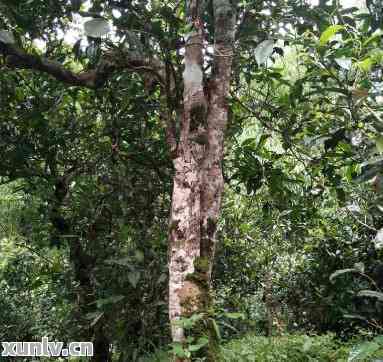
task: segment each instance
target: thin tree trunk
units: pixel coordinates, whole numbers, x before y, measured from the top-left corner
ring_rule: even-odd
[[[94,311],[94,287],[91,279],[92,275],[92,271],[95,265],[95,258],[87,254],[84,250],[79,239],[75,238],[71,238],[69,243],[70,251],[70,259],[73,264],[75,280],[79,283],[79,287],[77,291],[77,300],[80,314],[77,321],[83,326],[81,337],[85,341],[93,341],[94,345],[94,354],[91,360],[95,362],[106,362],[110,361],[109,341],[104,332],[104,324],[103,319],[99,321],[97,326],[93,327],[87,327],[89,321],[85,319],[86,314]],[[51,212],[50,213],[50,219],[54,227],[52,239],[58,248],[62,241],[63,235],[70,232],[71,226],[69,220],[66,220],[62,214],[61,209],[68,194],[68,184],[69,176],[58,177],[55,186],[54,198]],[[96,235],[88,230],[87,237],[94,242]]]
[[[206,317],[211,301],[210,295],[211,273],[214,255],[217,224],[220,212],[223,187],[222,165],[224,138],[228,115],[227,99],[229,92],[234,35],[235,17],[234,10],[229,0],[214,0],[213,4],[215,21],[214,68],[210,79],[207,83],[203,73],[204,26],[201,17],[201,1],[187,1],[187,20],[193,31],[186,41],[184,81],[184,109],[179,142],[173,163],[175,170],[169,231],[169,312],[173,341],[183,343],[185,338],[184,331],[177,321],[181,317],[187,317],[195,313],[203,313]],[[207,356],[209,360],[216,360],[211,342]],[[209,336],[212,343],[214,336],[207,330],[200,332]],[[179,362],[187,359],[178,359]]]

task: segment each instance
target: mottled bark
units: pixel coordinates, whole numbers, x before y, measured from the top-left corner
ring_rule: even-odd
[[[200,192],[201,182],[200,168],[205,146],[196,140],[199,134],[205,133],[206,113],[206,101],[203,86],[203,72],[202,68],[203,56],[203,28],[200,22],[198,6],[197,2],[190,2],[188,10],[188,22],[193,27],[193,31],[187,38],[185,53],[185,69],[183,74],[184,82],[184,106],[179,143],[175,157],[173,161],[175,171],[170,222],[169,241],[169,311],[173,341],[182,342],[184,338],[183,329],[175,323],[187,311],[191,314],[199,309],[201,291],[198,285],[190,281],[186,281],[186,276],[194,272],[194,260],[200,255]]]
[[[202,225],[202,233],[201,256],[206,257],[209,262],[208,275],[208,280],[210,281],[215,248],[217,224],[220,213],[222,195],[224,184],[222,172],[222,162],[224,151],[224,137],[228,119],[228,99],[231,77],[235,21],[235,13],[230,1],[216,0],[212,2],[214,6],[215,26],[214,63],[213,76],[209,84],[209,111],[207,120],[208,124],[207,130],[209,143],[203,163],[202,186],[202,193],[201,197],[202,207],[201,223]]]
[[[207,312],[210,301],[209,293],[212,265],[214,256],[217,222],[219,217],[223,187],[222,164],[224,137],[228,115],[227,97],[229,93],[235,22],[234,10],[230,1],[213,1],[215,24],[214,66],[211,78],[208,83],[203,72],[203,23],[200,17],[201,1],[188,1],[187,21],[193,29],[186,42],[184,81],[184,110],[180,138],[174,162],[175,174],[174,179],[169,238],[169,313],[172,326],[172,341],[184,342],[184,332],[176,321],[182,316],[188,316],[196,312]],[[209,354],[208,359],[214,360],[213,354]]]

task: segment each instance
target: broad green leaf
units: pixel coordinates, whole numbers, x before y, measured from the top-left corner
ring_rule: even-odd
[[[369,357],[381,347],[376,343],[374,342],[367,342],[354,346],[349,355],[348,362],[352,362],[358,360],[364,360],[368,357]]]
[[[329,279],[332,283],[334,279],[340,275],[347,273],[357,272],[358,273],[360,271],[354,268],[347,268],[349,269],[344,269],[338,270],[331,274],[329,278]]]
[[[322,34],[319,41],[321,46],[323,46],[327,44],[335,34],[345,28],[341,25],[333,25],[329,27],[322,33]]]
[[[380,136],[376,137],[375,141],[376,145],[376,147],[379,153],[383,153],[383,136]]]
[[[207,345],[209,341],[207,337],[200,337],[196,343],[197,344],[193,344],[188,347],[189,351],[193,352],[198,350]]]
[[[0,30],[0,42],[7,44],[14,44],[15,42],[15,41],[14,37],[12,33],[6,30]]]
[[[359,62],[358,61],[357,65],[360,69],[366,72],[370,71],[371,67],[374,65],[374,61],[369,57]]]
[[[382,29],[378,29],[363,43],[363,47],[365,47],[369,45],[371,43],[375,41],[379,41],[381,38],[383,34],[383,30]]]
[[[176,356],[181,357],[181,358],[186,357],[186,352],[183,347],[181,343],[176,342],[171,344],[173,352]]]
[[[273,51],[274,45],[274,41],[269,39],[267,39],[260,43],[256,48],[254,52],[255,58],[256,60],[258,65],[260,65],[264,63],[271,55]]]
[[[380,301],[383,301],[383,293],[375,291],[369,290],[363,290],[357,293],[359,294],[356,295],[363,297],[371,297],[376,298]]]
[[[95,38],[99,38],[105,35],[110,32],[110,27],[108,21],[104,19],[100,18],[94,18],[84,23],[84,30],[86,35]]]

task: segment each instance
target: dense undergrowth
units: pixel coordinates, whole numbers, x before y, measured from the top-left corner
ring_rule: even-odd
[[[356,339],[345,342],[340,341],[334,334],[329,333],[321,336],[295,335],[285,335],[277,337],[267,337],[250,334],[238,339],[234,339],[222,345],[219,361],[226,362],[281,362],[285,361],[294,362],[334,362],[371,361],[375,362],[383,360],[383,344],[381,338],[366,342],[360,339]],[[142,362],[167,362],[172,360],[165,351],[158,351],[158,352],[142,360]]]

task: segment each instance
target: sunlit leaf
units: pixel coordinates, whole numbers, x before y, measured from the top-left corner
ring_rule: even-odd
[[[373,60],[369,57],[357,63],[357,66],[362,70],[366,72],[370,70],[374,64]]]
[[[333,25],[329,27],[322,33],[322,34],[319,41],[321,46],[323,46],[327,44],[332,38],[335,34],[345,28],[341,25]]]
[[[383,34],[383,30],[382,29],[378,29],[363,43],[363,47],[365,47],[372,43],[376,41],[377,43],[380,40]]]

